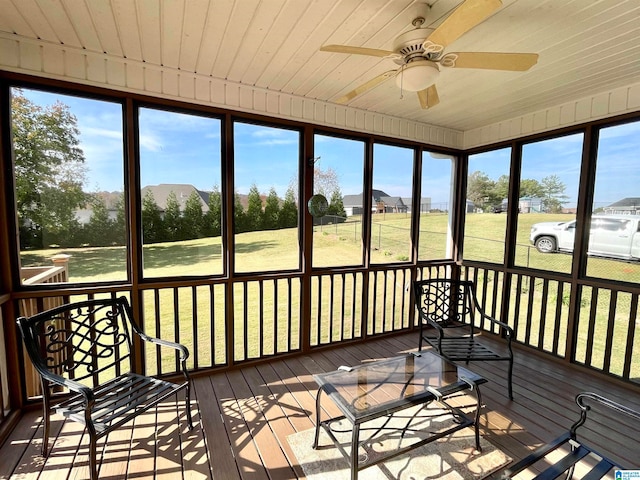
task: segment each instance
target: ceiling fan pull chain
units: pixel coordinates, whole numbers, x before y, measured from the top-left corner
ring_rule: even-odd
[[[406,65],[402,65],[400,69],[400,98],[402,101],[403,97],[403,74],[405,66]]]

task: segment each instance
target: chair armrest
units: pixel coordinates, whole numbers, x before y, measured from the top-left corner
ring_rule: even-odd
[[[574,439],[576,438],[576,430],[586,422],[587,414],[591,407],[585,403],[585,400],[596,402],[619,413],[625,414],[637,420],[640,420],[640,413],[600,395],[590,392],[582,392],[576,396],[575,401],[578,406],[581,410],[581,414],[580,419],[573,424],[570,429],[571,434]]]
[[[485,313],[480,309],[478,309],[478,313],[479,313],[482,319],[487,320],[491,323],[495,325],[500,326],[505,331],[505,335],[510,341],[513,336],[513,328],[506,323],[495,318]]]
[[[182,361],[186,360],[189,356],[189,351],[186,346],[179,343],[158,338],[150,336],[142,332],[137,332],[140,337],[145,341],[161,346],[171,348],[180,352],[180,360]]]
[[[59,375],[54,373],[49,370],[38,365],[34,365],[44,380],[54,384],[63,386],[67,388],[71,391],[79,394],[83,396],[86,404],[92,403],[96,400],[94,394],[91,388],[74,380],[65,378]]]

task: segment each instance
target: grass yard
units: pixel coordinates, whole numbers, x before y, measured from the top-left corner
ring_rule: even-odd
[[[195,352],[191,362],[201,366],[220,364],[225,362],[225,301],[223,285],[173,288],[145,292],[145,329],[150,333],[185,343]],[[264,353],[275,353],[299,346],[299,280],[268,279],[236,286],[234,292],[235,348],[237,359],[255,358]],[[221,275],[223,271],[222,240],[218,237],[179,242],[154,244],[143,247],[144,278]],[[299,253],[297,229],[243,233],[236,235],[236,272],[253,272],[298,269]],[[53,254],[64,253],[71,255],[68,280],[75,282],[126,280],[126,252],[124,247],[102,247],[98,248],[57,249],[23,252],[22,257],[23,266],[48,265]],[[359,217],[350,217],[347,222],[314,226],[313,267],[331,267],[361,265],[362,261],[361,222]],[[410,215],[389,213],[373,215],[371,263],[378,264],[410,260]],[[496,262],[503,262],[506,214],[467,214],[464,258]],[[520,266],[569,273],[572,257],[566,254],[541,254],[527,241],[532,223],[544,221],[569,221],[570,215],[520,214],[515,263]],[[420,259],[444,259],[449,220],[446,214],[423,214],[421,218]],[[640,282],[640,264],[597,258],[588,258],[589,274],[599,277],[634,282]],[[597,320],[594,326],[596,331],[593,355],[595,365],[603,362],[604,340],[607,336],[609,292],[602,291],[597,299]],[[630,296],[619,294],[613,330],[616,345],[624,345],[630,311]],[[328,339],[328,323],[333,323],[334,337],[341,328],[350,331],[351,326],[338,322],[335,318],[331,321],[324,319],[319,339]],[[588,336],[587,307],[580,316],[579,331],[582,339]],[[176,311],[189,313],[190,321],[179,322],[177,336],[174,322]],[[552,294],[547,300],[547,317],[553,317],[555,298]],[[588,355],[583,341],[578,348],[578,360],[584,360]],[[623,356],[612,360],[612,371],[619,373]],[[530,325],[531,341],[536,343],[539,324]],[[538,288],[533,308],[540,312],[542,299]],[[585,307],[593,301],[590,288],[583,293]],[[322,316],[330,310],[329,301],[323,301]],[[163,359],[163,368],[171,368],[171,359]],[[331,286],[323,280],[323,297]],[[406,295],[405,289],[399,288],[395,294],[400,297]],[[547,325],[546,346],[552,326],[550,321]],[[155,365],[156,357],[148,356],[150,366]],[[359,322],[359,318],[348,318],[346,322]],[[314,332],[318,327],[317,320],[312,319]],[[518,340],[524,340],[524,334],[518,331]],[[526,295],[526,291],[512,293]]]

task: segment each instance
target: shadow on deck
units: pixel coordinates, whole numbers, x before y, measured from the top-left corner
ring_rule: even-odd
[[[166,402],[112,433],[98,444],[102,459],[99,475],[101,479],[125,479],[156,478],[289,480],[305,477],[287,441],[287,435],[314,427],[316,387],[312,374],[333,370],[342,365],[355,365],[367,360],[388,357],[416,350],[418,334],[412,333],[364,342],[216,374],[194,378],[193,408],[195,428],[189,431],[182,401]],[[470,368],[490,381],[481,387],[485,406],[481,419],[481,429],[483,436],[514,458],[521,458],[533,448],[554,438],[567,429],[578,416],[574,398],[580,391],[593,391],[636,409],[640,409],[640,389],[610,381],[591,372],[518,348],[514,368],[514,402],[509,401],[506,395],[506,362],[473,363]],[[60,416],[53,415],[52,435],[56,437],[49,458],[45,460],[40,454],[42,438],[41,411],[37,410],[26,413],[0,450],[0,479],[37,478],[88,478],[88,461],[82,426],[74,422],[64,422]],[[640,440],[634,427],[621,424],[615,420],[602,419],[597,423],[582,430],[582,437],[590,440],[603,453],[631,468],[640,468]],[[327,414],[337,415],[330,402],[322,402]],[[500,344],[486,338],[491,347],[499,350]]]

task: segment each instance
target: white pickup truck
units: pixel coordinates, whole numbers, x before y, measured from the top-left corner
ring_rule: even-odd
[[[589,255],[630,260],[640,260],[640,216],[622,215],[592,215],[588,251]],[[537,223],[532,226],[530,234],[530,241],[540,253],[567,252],[573,252],[575,237],[575,220],[567,222],[549,222]]]

